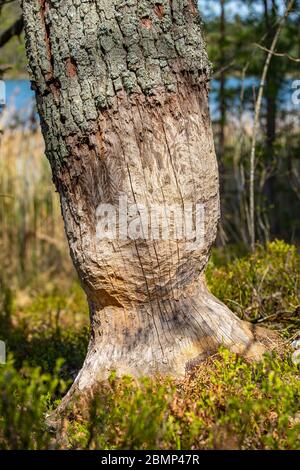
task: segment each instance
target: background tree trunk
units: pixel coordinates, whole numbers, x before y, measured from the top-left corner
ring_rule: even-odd
[[[225,44],[226,38],[226,28],[225,5],[225,0],[220,0],[220,6],[221,10],[220,19],[220,45],[219,43],[220,50],[220,87],[219,92],[220,114],[219,146],[219,160],[220,172],[222,187],[224,186],[225,170],[224,171],[225,163],[224,165],[225,153],[225,140],[226,118],[226,68],[227,64],[226,53],[226,48]]]
[[[208,85],[210,67],[201,33],[201,25],[197,9],[193,0],[93,0],[25,0],[23,6],[28,58],[46,145],[46,152],[52,168],[54,182],[59,193],[71,255],[88,298],[91,318],[91,338],[86,360],[72,390],[89,388],[98,379],[105,379],[111,370],[138,375],[160,372],[180,376],[223,344],[234,351],[257,357],[265,348],[256,342],[251,328],[211,295],[206,288],[203,274],[216,233],[219,216],[219,183],[208,104]],[[126,195],[130,204],[169,206],[202,203],[205,208],[205,239],[202,248],[190,251],[187,240],[96,240],[97,208],[102,202],[118,205],[119,195]]]
[[[281,71],[278,60],[272,57],[266,79],[265,95],[266,97],[266,160],[264,164],[269,174],[264,186],[264,194],[266,201],[261,203],[267,206],[267,212],[269,215],[269,221],[270,233],[266,234],[271,238],[275,238],[279,232],[277,212],[277,200],[276,187],[278,186],[276,173],[278,172],[275,151],[275,144],[277,132],[277,126],[278,98],[282,83]],[[278,16],[276,1],[272,0],[270,3],[266,0],[264,2],[264,10],[266,29],[267,33],[266,40],[266,48],[269,50],[276,32]]]

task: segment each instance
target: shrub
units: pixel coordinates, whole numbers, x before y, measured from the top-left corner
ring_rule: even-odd
[[[300,255],[296,247],[277,240],[264,247],[259,245],[253,254],[230,262],[223,266],[217,266],[213,256],[206,273],[208,283],[213,293],[226,304],[242,318],[254,322],[266,322],[281,329],[287,335],[300,328]]]
[[[65,376],[74,376],[80,368],[85,357],[89,336],[89,330],[85,323],[88,317],[86,301],[79,285],[72,282],[65,291],[54,289],[52,285],[41,288],[31,296],[25,305],[20,305],[19,297],[23,295],[14,291],[2,283],[0,287],[0,339],[6,342],[7,350],[13,354],[16,368],[21,368],[24,360],[32,366],[41,366],[44,371],[51,372],[55,369],[56,363],[59,358],[65,359],[65,365],[62,370]]]
[[[0,367],[0,449],[45,449],[49,448],[88,449],[218,449],[300,449],[300,389],[299,370],[288,357],[266,356],[260,363],[251,363],[224,350],[209,359],[194,371],[193,375],[183,381],[175,381],[168,378],[145,378],[138,382],[130,377],[118,378],[113,374],[107,384],[99,386],[91,400],[78,400],[64,425],[60,439],[48,433],[45,424],[45,415],[54,408],[83,362],[88,339],[88,332],[82,321],[81,309],[87,309],[80,288],[72,282],[53,290],[53,284],[34,286],[24,302],[20,302],[20,294],[2,283],[0,294],[0,337],[6,341],[8,350],[14,354],[15,359]],[[275,327],[280,327],[285,335],[289,336],[299,329],[300,279],[300,256],[295,247],[276,240],[265,247],[258,246],[255,253],[220,265],[220,257],[214,255],[207,271],[208,282],[213,292],[243,318],[256,322],[263,321]],[[64,365],[56,362],[60,356],[64,359]],[[66,320],[70,308],[71,316]]]
[[[182,382],[176,382],[169,379],[144,379],[138,384],[131,378],[116,379],[114,375],[110,378],[109,385],[100,387],[90,405],[88,414],[83,414],[81,410],[87,407],[80,403],[67,430],[70,448],[135,449],[253,449],[297,449],[300,445],[300,382],[297,368],[286,359],[267,356],[259,363],[250,363],[226,350],[221,350],[219,354],[202,364],[189,379]]]
[[[45,415],[53,409],[66,389],[66,384],[60,377],[60,362],[52,375],[41,372],[40,368],[31,368],[24,366],[19,372],[15,369],[12,360],[0,368],[0,449],[39,449],[56,448],[79,449],[287,449],[300,449],[300,389],[299,370],[286,358],[267,356],[259,363],[251,363],[223,349],[218,354],[206,361],[194,371],[193,375],[181,382],[165,378],[145,378],[138,382],[130,377],[117,378],[113,373],[107,384],[100,385],[95,391],[92,399],[82,398],[75,402],[58,440],[48,433],[45,424]]]
[[[44,449],[49,447],[51,442],[51,436],[47,431],[45,425],[45,414],[53,405],[55,398],[66,391],[66,383],[60,378],[58,373],[61,366],[61,361],[58,361],[53,375],[42,373],[40,368],[31,368],[25,365],[20,371],[15,368],[11,356],[8,362],[5,366],[0,366],[0,449],[18,449]]]

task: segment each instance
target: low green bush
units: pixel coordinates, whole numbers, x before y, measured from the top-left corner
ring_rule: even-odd
[[[57,405],[68,384],[60,378],[60,362],[52,375],[43,373],[40,368],[30,368],[26,366],[16,371],[11,359],[0,370],[0,449],[42,449],[55,448],[78,449],[267,449],[300,449],[300,390],[299,369],[286,358],[267,356],[260,362],[252,364],[222,348],[217,355],[209,359],[194,371],[193,375],[183,381],[176,381],[166,378],[145,378],[138,382],[130,377],[117,378],[113,373],[108,382],[98,387],[91,400],[81,398],[76,400],[58,440],[46,430],[45,417]]]
[[[46,449],[57,445],[47,430],[45,423],[45,415],[56,404],[56,400],[66,391],[66,383],[59,377],[59,371],[63,361],[58,361],[55,369],[52,375],[42,372],[40,368],[33,368],[25,365],[20,369],[15,369],[12,357],[10,357],[7,364],[0,366],[0,450],[24,449],[27,450]]]
[[[55,369],[57,360],[62,358],[66,361],[62,371],[66,377],[75,376],[82,364],[85,357],[89,338],[89,329],[86,321],[88,317],[86,301],[81,287],[73,282],[66,291],[53,289],[53,285],[41,287],[30,297],[25,306],[20,306],[18,298],[25,294],[19,294],[1,283],[0,295],[0,340],[5,341],[8,353],[13,353],[15,368],[21,368],[24,361],[34,367],[40,366],[43,371],[52,373]],[[76,314],[83,317],[85,321],[72,322]]]
[[[274,241],[264,246],[258,245],[253,254],[229,262],[224,265],[219,265],[219,259],[218,255],[213,256],[206,272],[207,281],[212,292],[242,318],[254,322],[261,322],[280,329],[287,337],[300,328],[300,254],[295,246],[289,245],[282,241]]]
[[[267,356],[259,363],[250,363],[224,349],[209,359],[194,371],[193,375],[183,381],[175,381],[168,378],[144,378],[138,383],[131,377],[116,378],[114,373],[107,384],[99,386],[91,400],[78,399],[64,424],[59,439],[48,432],[45,423],[45,416],[55,408],[83,362],[89,334],[85,322],[72,323],[72,319],[84,317],[78,310],[86,308],[85,300],[78,286],[57,290],[35,286],[33,294],[21,302],[19,293],[2,283],[0,293],[0,339],[5,341],[10,356],[7,364],[0,366],[0,449],[48,449],[56,448],[81,449],[300,449],[300,370],[290,362],[290,357]],[[254,254],[224,262],[219,252],[214,254],[206,273],[211,290],[242,318],[273,326],[289,338],[299,332],[300,278],[300,255],[295,247],[276,240],[265,247],[258,246]],[[71,319],[67,319],[69,306],[72,312]]]

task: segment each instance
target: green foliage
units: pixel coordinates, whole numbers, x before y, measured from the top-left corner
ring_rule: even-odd
[[[0,449],[44,449],[48,448],[87,449],[261,449],[298,449],[300,445],[300,391],[299,370],[286,358],[266,356],[260,363],[249,363],[243,359],[222,349],[218,354],[201,365],[189,379],[179,382],[167,378],[143,379],[138,383],[133,378],[125,377],[117,379],[113,373],[106,385],[101,385],[94,393],[93,398],[89,401],[82,399],[76,402],[63,429],[63,439],[57,440],[46,430],[45,417],[57,404],[60,396],[65,392],[66,384],[60,377],[60,362],[56,367],[52,375],[43,373],[41,369],[24,366],[20,371],[15,368],[12,360],[0,368]]]
[[[214,295],[224,302],[242,318],[255,322],[267,322],[282,329],[287,335],[295,329],[299,329],[300,295],[300,255],[296,247],[277,240],[270,243],[265,247],[259,244],[254,254],[230,262],[223,266],[217,266],[219,260],[213,256],[206,273],[208,283]]]
[[[26,449],[44,449],[50,447],[51,436],[46,430],[44,418],[45,414],[51,407],[54,399],[58,395],[65,392],[66,388],[66,383],[60,378],[58,373],[63,362],[58,361],[53,375],[42,373],[40,368],[31,368],[25,365],[19,371],[15,368],[12,358],[9,358],[8,363],[4,366],[0,366],[0,450],[15,449],[15,450]]]
[[[40,366],[45,371],[52,372],[55,368],[56,363],[59,358],[65,359],[66,363],[62,370],[64,377],[75,377],[82,364],[85,357],[88,341],[88,331],[86,327],[81,330],[68,329],[64,330],[47,330],[27,336],[19,329],[14,331],[12,335],[6,338],[7,344],[10,350],[14,352],[17,367],[21,367],[24,360],[28,360],[32,366]]]
[[[89,334],[87,323],[88,316],[85,296],[79,284],[72,281],[69,285],[63,284],[61,289],[52,285],[32,286],[28,289],[30,293],[21,291],[17,293],[2,282],[0,293],[0,339],[5,341],[8,351],[13,353],[16,367],[21,368],[25,360],[32,366],[40,366],[44,371],[51,372],[55,369],[57,360],[61,358],[65,359],[65,366],[61,369],[66,377],[75,376],[82,364],[85,357]]]
[[[188,380],[178,381],[160,377],[143,379],[138,383],[131,377],[118,378],[113,374],[107,384],[103,384],[95,391],[91,400],[79,399],[71,410],[59,440],[47,431],[44,418],[56,405],[81,366],[84,358],[88,339],[86,304],[80,286],[71,279],[71,283],[62,281],[57,288],[51,282],[33,283],[24,291],[2,281],[0,292],[0,339],[5,340],[9,352],[13,354],[15,359],[0,367],[0,449],[22,448],[115,449],[297,449],[300,445],[300,392],[299,369],[291,363],[289,357],[265,357],[261,363],[251,363],[224,350],[202,364]],[[276,314],[268,320],[273,326],[284,328],[283,333],[289,336],[300,325],[297,317],[299,298],[300,255],[294,246],[276,240],[265,247],[259,245],[254,254],[238,258],[240,248],[227,251],[226,256],[219,250],[214,253],[207,272],[207,279],[214,293],[242,316],[257,322]],[[57,362],[60,357],[64,359],[64,364]]]
[[[170,423],[168,418],[170,405],[175,391],[175,384],[168,380],[152,380],[144,377],[139,384],[132,378],[126,376],[118,380],[113,373],[107,386],[102,386],[96,393],[88,408],[85,402],[85,407],[88,411],[83,419],[70,423],[68,431],[70,446],[74,448],[86,447],[108,449],[147,449],[159,447],[161,439],[172,439]],[[81,404],[79,404],[77,415],[79,418]]]
[[[266,357],[262,362],[250,364],[225,350],[221,350],[218,355],[201,366],[189,381],[178,383],[159,378],[155,380],[145,379],[139,384],[127,377],[118,380],[112,375],[109,386],[97,389],[96,397],[91,403],[88,416],[75,413],[76,419],[70,423],[67,431],[70,448],[141,449],[206,449],[210,448],[263,449],[298,449],[300,444],[300,411],[299,407],[300,383],[297,368],[290,364],[288,360],[276,357]]]
[[[24,35],[22,32],[21,37],[14,37],[1,49],[0,62],[0,70],[3,68],[10,67],[5,77],[15,78],[26,77],[28,76],[27,70],[25,50],[24,39]],[[11,26],[21,14],[20,2],[13,0],[2,7],[0,11],[0,33],[1,33]]]

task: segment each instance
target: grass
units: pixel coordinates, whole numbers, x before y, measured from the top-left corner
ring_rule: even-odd
[[[192,376],[181,382],[159,377],[153,379],[145,378],[138,384],[130,377],[117,378],[112,374],[108,383],[99,387],[90,401],[78,400],[70,415],[62,423],[62,434],[58,440],[46,431],[44,417],[59,401],[61,394],[65,392],[68,383],[61,378],[58,363],[52,374],[42,372],[40,368],[30,368],[24,365],[17,371],[11,359],[0,372],[0,449],[45,449],[50,448],[79,449],[178,449],[300,449],[300,411],[299,407],[300,391],[299,371],[288,358],[266,357],[259,363],[249,363],[221,348],[220,352],[201,365]]]
[[[44,144],[40,132],[6,130],[0,138],[1,157],[0,162],[0,263],[2,267],[1,272],[9,276],[11,282],[17,281],[17,285],[26,285],[36,278],[37,273],[46,274],[45,281],[63,271],[67,273],[71,272],[69,259],[66,255],[67,250],[63,231],[63,227],[58,196],[53,190],[48,162],[44,156]],[[4,277],[0,273],[0,278]]]
[[[224,349],[204,363],[186,381],[175,381],[168,378],[143,379],[139,384],[131,377],[117,378],[112,374],[108,384],[100,386],[89,401],[78,401],[62,424],[63,434],[57,440],[45,429],[45,415],[56,406],[82,364],[87,346],[88,335],[86,303],[79,284],[71,280],[59,289],[53,285],[27,287],[26,302],[18,292],[7,287],[1,290],[0,303],[0,318],[1,332],[7,343],[10,356],[8,364],[0,367],[0,447],[4,448],[129,449],[298,449],[300,444],[300,391],[299,370],[291,361],[290,357],[266,356],[260,363],[250,363]],[[270,327],[281,328],[283,334],[294,336],[300,322],[293,308],[299,299],[299,254],[294,246],[277,241],[264,248],[259,246],[254,254],[222,265],[215,254],[208,270],[207,277],[212,290],[229,305],[235,304],[238,315],[256,322],[262,317]],[[257,305],[257,292],[264,308],[262,316]],[[271,293],[279,288],[282,295],[274,300]],[[292,314],[286,318],[283,309],[289,310]],[[275,320],[270,317],[270,310],[276,313]],[[266,264],[270,267],[266,276]]]

